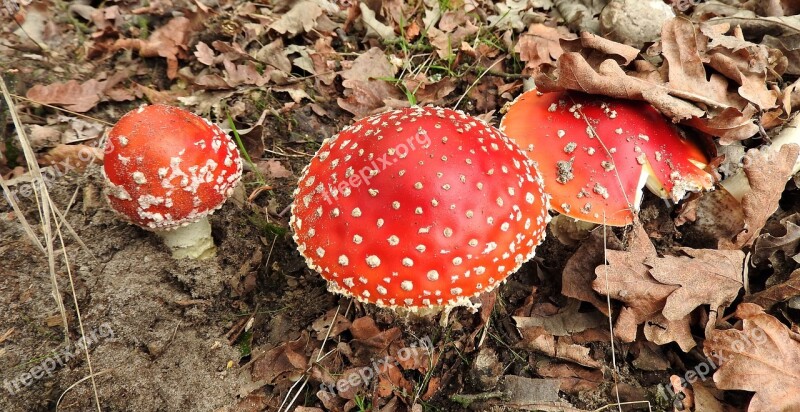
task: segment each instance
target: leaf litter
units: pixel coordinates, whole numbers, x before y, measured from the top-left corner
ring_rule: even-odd
[[[220,297],[223,305],[252,311],[264,303],[274,315],[256,318],[252,337],[234,343],[253,342],[253,353],[223,368],[228,373],[246,370],[253,383],[239,388],[239,400],[220,398],[211,403],[223,410],[273,410],[305,389],[303,410],[351,410],[369,406],[391,411],[422,410],[422,401],[443,407],[468,403],[473,407],[601,408],[616,400],[605,384],[611,369],[622,397],[672,405],[674,399],[657,395],[668,387],[684,394],[684,407],[762,410],[769,404],[791,409],[800,403],[783,389],[798,373],[775,362],[796,365],[799,284],[796,185],[786,183],[798,152],[790,146],[775,154],[760,147],[792,117],[800,99],[794,80],[800,72],[800,22],[790,4],[776,1],[758,5],[695,4],[645,40],[612,37],[602,25],[607,1],[481,1],[361,2],[307,0],[292,2],[223,1],[214,9],[203,1],[100,5],[70,5],[75,25],[56,20],[45,8],[27,7],[18,17],[28,34],[11,26],[11,42],[35,62],[60,61],[67,70],[16,69],[28,99],[113,121],[126,110],[144,102],[186,105],[226,126],[228,116],[239,126],[245,146],[268,188],[264,195],[243,202],[243,210],[259,212],[245,222],[263,229],[259,253],[245,258],[241,278],[230,279],[232,298]],[[429,320],[411,320],[361,305],[345,310],[291,252],[291,241],[274,235],[284,230],[292,182],[322,140],[353,119],[392,108],[420,104],[456,105],[492,121],[532,80],[541,91],[566,89],[648,102],[692,135],[721,147],[724,177],[743,169],[752,189],[738,202],[719,190],[689,198],[675,214],[668,205],[656,204],[657,216],[624,231],[596,230],[564,247],[550,237],[534,263],[525,266],[498,294],[483,298],[480,313],[455,312],[443,330]],[[100,162],[96,146],[104,128],[75,121],[42,122],[33,103],[20,102],[42,164],[72,163],[88,151]],[[712,378],[685,382],[668,376],[697,368],[699,351],[709,359],[725,355]],[[16,178],[26,173],[12,147],[0,145],[0,175]],[[64,35],[81,39],[86,58],[102,70],[76,64],[64,55]],[[657,382],[642,378],[641,371],[661,371]],[[754,344],[747,357],[740,347],[745,338]],[[612,349],[607,316],[611,316],[616,346]],[[209,312],[198,309],[189,316],[209,317]],[[86,187],[86,203],[97,194]],[[723,397],[730,390],[746,396]],[[769,339],[756,339],[760,329]]]

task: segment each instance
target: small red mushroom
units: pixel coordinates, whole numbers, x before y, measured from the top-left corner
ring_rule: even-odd
[[[111,207],[132,223],[160,234],[171,249],[174,257],[206,258],[214,256],[215,249],[207,217],[220,207],[232,193],[242,174],[242,163],[236,144],[217,126],[198,116],[179,108],[163,105],[142,106],[124,115],[111,130],[105,148],[104,171],[106,179],[106,196]]]
[[[530,159],[536,162],[545,182],[548,194],[552,196],[551,207],[560,213],[582,221],[618,226],[631,224],[642,200],[641,188],[645,185],[658,196],[678,202],[689,192],[713,188],[713,179],[704,169],[709,161],[699,147],[681,136],[679,131],[653,108],[645,103],[594,96],[574,92],[544,93],[533,90],[522,94],[509,108],[501,123],[501,130],[527,151]]]
[[[391,111],[360,120],[326,141],[304,171],[294,195],[291,224],[298,249],[309,265],[329,281],[329,290],[382,306],[397,306],[411,309],[470,305],[469,298],[493,289],[534,255],[534,249],[543,240],[548,214],[540,177],[518,146],[496,129],[464,113],[442,108],[416,107]]]

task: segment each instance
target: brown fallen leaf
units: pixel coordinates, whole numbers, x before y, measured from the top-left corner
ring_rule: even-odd
[[[650,275],[648,266],[643,263],[648,258],[653,258],[657,256],[656,251],[647,234],[641,226],[636,226],[628,235],[628,250],[624,251],[607,250],[608,265],[600,265],[595,270],[596,279],[592,283],[593,289],[599,293],[609,296],[624,303],[626,310],[621,311],[617,320],[618,326],[614,328],[618,336],[636,337],[636,327],[659,313],[664,306],[669,295],[680,287],[673,285],[666,285],[659,282]]]
[[[579,312],[580,302],[574,299],[570,299],[567,305],[557,314],[550,316],[512,316],[518,329],[537,327],[542,327],[549,333],[555,336],[570,336],[588,329],[602,326],[606,319],[601,313],[592,311],[584,313]]]
[[[466,19],[463,24],[455,27],[449,26],[442,26],[440,22],[440,27],[445,27],[446,30],[438,29],[434,27],[429,28],[427,32],[430,42],[433,46],[439,57],[444,59],[455,53],[462,41],[478,33],[480,29],[470,19]]]
[[[40,165],[52,165],[60,175],[66,174],[73,170],[82,171],[90,164],[103,165],[103,149],[101,148],[80,144],[58,144],[39,158]]]
[[[138,52],[141,57],[164,57],[167,61],[167,77],[172,80],[176,77],[178,69],[178,59],[184,59],[187,57],[189,37],[192,29],[192,23],[187,17],[180,16],[172,19],[165,24],[154,31],[146,40],[136,39],[120,39],[115,42],[113,46],[113,50],[127,49],[132,49]]]
[[[741,303],[734,314],[742,321],[738,328],[723,330],[714,330],[706,339],[703,350],[706,356],[718,365],[718,369],[712,376],[717,388],[729,390],[743,390],[755,393],[748,407],[748,411],[788,411],[800,408],[800,363],[800,337],[774,317],[765,313],[760,306],[749,303]]]
[[[303,32],[310,32],[315,28],[317,20],[323,13],[323,9],[317,2],[305,0],[294,4],[290,10],[280,15],[279,19],[269,25],[270,29],[282,34],[288,33],[294,35]]]
[[[699,306],[709,304],[714,312],[725,307],[736,298],[742,285],[741,275],[745,256],[740,250],[678,249],[686,256],[670,256],[658,257],[656,251],[643,227],[635,226],[629,236],[627,251],[607,251],[608,265],[598,266],[595,271],[597,277],[592,284],[594,290],[607,295],[626,304],[618,316],[615,334],[626,342],[636,337],[636,326],[645,323],[645,338],[659,344],[676,340],[686,352],[695,345],[689,329],[690,313]],[[709,316],[707,328],[712,327],[716,321],[716,316]]]
[[[678,320],[669,320],[662,314],[657,314],[646,321],[643,328],[644,335],[647,340],[658,345],[665,345],[672,342],[676,342],[684,352],[689,352],[696,344],[691,332],[690,317],[688,316]]]
[[[376,359],[381,359],[388,354],[389,346],[395,341],[400,338],[402,334],[399,328],[395,327],[382,331],[377,327],[374,319],[368,316],[364,316],[353,321],[349,330],[353,334],[353,338],[348,345],[352,350],[352,354],[345,354],[354,366],[361,366],[368,365]]]
[[[771,309],[776,304],[785,301],[796,296],[800,296],[800,269],[793,271],[786,281],[770,287],[762,291],[744,297],[744,301],[757,304],[767,310]]]
[[[727,306],[736,299],[739,291],[743,286],[742,274],[745,255],[741,250],[722,250],[679,248],[685,256],[648,257],[644,263],[650,267],[650,273],[653,278],[664,284],[680,286],[677,290],[673,291],[667,299],[662,312],[667,319],[675,321],[682,319],[697,307],[706,304],[710,305],[713,311]],[[713,316],[708,322],[715,322]]]
[[[754,241],[770,216],[777,210],[779,201],[791,172],[800,152],[800,147],[794,144],[789,144],[784,146],[777,152],[773,150],[761,151],[757,149],[749,149],[743,160],[744,168],[751,190],[743,195],[741,203],[745,225],[734,238],[721,240],[719,246],[723,249],[737,249],[750,244]]]
[[[537,374],[545,378],[557,379],[560,383],[559,390],[571,394],[577,394],[581,392],[596,390],[604,381],[604,377],[601,370],[587,368],[577,365],[569,363],[560,363],[549,361],[537,362],[535,370]]]
[[[753,243],[753,249],[751,261],[754,266],[761,266],[769,262],[769,266],[773,268],[776,273],[780,273],[788,265],[784,262],[788,260],[795,263],[799,263],[796,259],[800,259],[798,255],[800,248],[800,214],[796,213],[781,219],[777,227],[769,229],[764,233],[758,236]]]
[[[395,393],[399,395],[413,393],[413,388],[411,384],[403,375],[402,371],[392,363],[383,363],[376,371],[377,379],[374,391],[374,397],[385,398]]]
[[[341,314],[340,315],[335,308],[330,310],[312,323],[311,327],[316,334],[316,339],[322,341],[326,339],[333,339],[341,333],[349,329],[351,325],[350,321]]]
[[[106,88],[106,83],[91,79],[81,84],[75,80],[71,80],[65,83],[55,83],[48,85],[36,85],[30,88],[26,94],[26,98],[45,104],[53,104],[61,106],[68,110],[81,113],[89,111],[99,103]]]
[[[546,331],[544,327],[536,327],[520,328],[519,331],[522,337],[521,341],[517,343],[517,347],[538,352],[554,358],[570,361],[591,368],[600,368],[602,364],[590,356],[590,348],[582,345],[574,344],[569,336],[556,337]]]
[[[454,91],[456,87],[455,82],[451,77],[446,77],[437,81],[433,81],[423,73],[418,73],[414,75],[405,76],[402,80],[403,86],[416,97],[417,104],[421,105],[441,103],[444,98]]]
[[[286,375],[300,375],[307,366],[308,358],[304,353],[304,349],[309,341],[309,336],[307,332],[303,331],[300,337],[293,341],[288,341],[266,352],[264,355],[253,361],[251,373],[254,381],[264,380],[267,384],[272,384],[277,382],[279,377]]]
[[[552,65],[564,51],[558,41],[562,38],[568,38],[573,35],[561,30],[538,23],[529,26],[527,32],[521,34],[517,42],[514,47],[514,51],[520,55],[520,60],[525,63],[525,69],[527,73],[532,73],[538,69],[540,65],[546,64]]]
[[[264,173],[267,177],[274,178],[284,178],[291,177],[292,173],[282,165],[280,161],[273,159],[266,160],[257,162],[257,168]]]
[[[387,104],[387,100],[404,98],[402,94],[397,87],[390,84],[383,79],[394,77],[397,68],[390,63],[381,49],[374,47],[356,58],[349,69],[343,70],[340,74],[344,80],[342,84],[345,88],[344,96],[337,99],[338,106],[359,118],[378,111],[383,111]]]
[[[562,275],[562,288],[561,293],[566,296],[590,303],[604,314],[608,315],[607,303],[592,287],[592,282],[595,278],[594,269],[604,263],[604,246],[611,250],[622,250],[622,243],[609,230],[605,246],[603,240],[603,231],[591,231],[588,239],[584,240],[582,244],[566,263]]]

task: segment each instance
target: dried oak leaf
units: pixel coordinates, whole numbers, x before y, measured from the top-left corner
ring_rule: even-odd
[[[744,213],[745,227],[732,239],[722,239],[719,244],[720,249],[738,249],[750,244],[754,241],[770,216],[777,210],[779,200],[800,152],[800,146],[793,144],[786,144],[777,153],[773,150],[760,151],[759,149],[749,149],[743,160],[744,168],[751,190],[742,197],[741,205]]]
[[[303,331],[300,337],[293,341],[288,341],[266,352],[264,355],[253,361],[252,368],[252,380],[257,381],[263,380],[268,384],[273,384],[277,382],[279,377],[288,374],[300,374],[307,366],[308,359],[304,353],[304,349],[309,341],[309,336],[307,332]]]
[[[376,14],[365,2],[361,2],[359,6],[361,13],[361,19],[367,30],[367,38],[376,37],[386,41],[394,41],[397,37],[393,28],[381,22],[376,18]]]
[[[571,35],[561,30],[538,23],[529,26],[527,32],[520,35],[518,41],[514,47],[514,51],[519,54],[521,61],[525,63],[525,70],[530,73],[538,69],[540,65],[545,64],[552,65],[564,51],[559,42],[562,37],[567,37]]]
[[[427,33],[430,40],[430,44],[433,45],[439,57],[444,59],[452,55],[462,42],[478,33],[480,28],[474,24],[471,20],[467,19],[462,25],[458,26],[451,32],[447,30],[441,30],[431,26]],[[448,29],[451,27],[444,27]]]
[[[36,85],[30,88],[26,94],[26,98],[45,104],[53,104],[61,106],[68,110],[82,113],[90,110],[99,103],[106,87],[105,82],[97,81],[94,78],[83,83],[73,80],[63,83],[55,83],[48,85]]]
[[[602,364],[590,356],[590,348],[579,344],[574,344],[569,336],[556,337],[546,331],[544,327],[530,327],[520,329],[522,340],[516,346],[524,349],[536,351],[551,357],[570,361],[591,368],[600,368]]]
[[[594,269],[603,263],[604,249],[603,235],[602,231],[593,231],[566,263],[562,273],[562,288],[561,293],[566,296],[590,303],[604,314],[608,315],[607,303],[599,294],[592,289],[592,282],[595,278]],[[614,235],[609,230],[605,247],[611,249],[618,250],[622,249],[622,243]]]
[[[780,220],[780,224],[775,229],[769,229],[767,233],[763,233],[756,238],[753,244],[753,249],[751,261],[754,266],[760,266],[768,261],[771,267],[777,271],[786,266],[781,263],[788,259],[795,258],[795,263],[799,263],[798,249],[800,248],[800,214],[796,213]]]
[[[397,68],[390,63],[381,49],[374,47],[355,59],[349,69],[343,70],[340,74],[344,80],[342,84],[345,88],[344,98],[338,98],[337,102],[340,107],[359,118],[378,111],[382,111],[387,105],[387,100],[404,98],[397,88],[382,79],[393,78],[396,72]]]
[[[558,59],[554,68],[548,68],[535,75],[536,84],[541,91],[576,90],[592,94],[599,94],[626,99],[647,101],[666,116],[718,137],[723,144],[745,139],[759,132],[753,118],[758,111],[757,107],[739,94],[728,90],[729,80],[719,73],[709,75],[704,64],[711,58],[706,55],[707,38],[688,20],[677,18],[669,21],[663,26],[660,48],[664,61],[662,69],[658,70],[651,64],[642,60],[629,61],[634,55],[625,51],[627,46],[589,35],[582,35],[582,39],[569,42],[561,41],[565,51]],[[746,91],[755,95],[754,99],[764,104],[767,98],[753,90],[757,88],[752,77],[743,76],[737,62],[736,71],[730,74],[743,82],[750,82],[745,87]],[[633,70],[627,73],[621,65]],[[719,57],[721,63],[725,57]]]
[[[785,301],[796,296],[800,296],[800,269],[793,271],[785,282],[772,286],[760,292],[745,296],[744,301],[757,304],[767,310],[771,309],[776,304]]]
[[[719,389],[755,391],[747,411],[787,411],[800,409],[800,375],[800,338],[776,318],[765,313],[760,306],[749,303],[741,303],[736,311],[736,317],[742,320],[740,329],[714,330],[706,339],[703,350],[705,355],[717,363],[718,369],[712,377],[716,385]]]
[[[728,304],[735,299],[742,284],[741,277],[744,255],[741,251],[721,251],[705,249],[679,249],[687,256],[672,256],[658,257],[656,251],[643,227],[637,225],[630,234],[627,251],[607,251],[608,265],[598,266],[594,272],[597,276],[592,285],[594,290],[607,295],[626,304],[618,316],[615,333],[623,340],[630,341],[636,337],[636,326],[645,322],[645,338],[659,344],[675,341],[686,351],[695,345],[689,329],[690,314],[696,307],[707,304],[715,310]],[[712,326],[716,319],[711,317],[708,324]]]
[[[302,32],[309,32],[314,29],[317,23],[317,19],[323,14],[323,8],[315,1],[307,1],[299,1],[287,12],[282,14],[278,20],[269,25],[269,28],[281,34],[290,33],[292,36]]]
[[[647,258],[644,263],[650,267],[650,273],[653,278],[664,284],[680,286],[677,290],[673,291],[667,299],[662,312],[667,319],[675,321],[682,319],[700,305],[709,304],[712,310],[728,306],[737,296],[743,285],[742,277],[743,265],[745,254],[739,250],[723,250],[679,248],[687,256],[665,256],[661,258],[652,256]]]
[[[172,19],[164,25],[155,30],[146,40],[136,39],[120,39],[116,41],[113,47],[114,50],[125,49],[132,49],[138,51],[139,55],[143,57],[164,57],[167,61],[167,77],[172,80],[176,77],[178,69],[178,58],[184,59],[188,50],[188,42],[192,26],[191,22],[187,17],[180,16]]]
[[[561,311],[554,315],[550,316],[512,316],[518,329],[534,327],[543,327],[547,332],[556,336],[570,336],[588,329],[602,326],[606,318],[599,313],[594,311],[585,313],[579,312],[580,301],[571,298],[569,302]]]
[[[648,266],[644,264],[645,259],[657,257],[656,251],[647,234],[641,226],[636,226],[628,238],[628,250],[624,251],[607,250],[608,265],[600,265],[595,270],[596,279],[592,283],[593,289],[599,293],[609,296],[624,303],[627,309],[620,312],[617,322],[628,327],[641,324],[661,312],[670,294],[680,287],[676,285],[667,285],[659,282],[650,275]],[[618,326],[619,332],[629,332],[629,329]],[[635,328],[632,335],[635,336]]]
[[[313,322],[311,326],[316,334],[316,339],[321,341],[334,338],[343,332],[349,329],[351,325],[350,321],[335,309],[331,309],[325,314]]]
[[[662,313],[654,316],[645,322],[643,330],[644,335],[647,340],[658,345],[664,345],[672,342],[676,342],[684,352],[689,352],[696,344],[690,329],[690,320],[689,315],[679,320],[668,320]]]
[[[576,395],[581,392],[597,390],[604,381],[603,374],[601,370],[586,368],[578,365],[567,363],[557,363],[550,361],[537,362],[535,370],[537,374],[545,378],[557,379],[560,383],[559,390],[568,393]]]
[[[400,328],[394,327],[382,332],[377,326],[374,319],[368,316],[364,316],[353,321],[349,329],[353,336],[353,340],[348,343],[353,352],[347,356],[354,366],[362,366],[367,365],[376,359],[382,358],[388,354],[389,346],[402,335]]]

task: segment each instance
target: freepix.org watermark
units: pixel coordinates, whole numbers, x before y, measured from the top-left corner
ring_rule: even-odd
[[[430,337],[426,336],[408,346],[399,350],[396,357],[386,356],[380,359],[375,360],[369,365],[362,367],[355,372],[342,377],[333,384],[328,385],[320,384],[320,391],[327,392],[333,395],[347,391],[351,388],[369,384],[371,380],[385,370],[387,364],[396,366],[403,362],[408,361],[421,355],[431,355],[433,348],[433,344]]]
[[[73,344],[56,352],[33,366],[25,372],[10,380],[7,379],[3,381],[3,387],[13,396],[30,385],[46,376],[51,377],[54,371],[64,366],[74,358],[81,356],[86,348],[90,348],[107,339],[112,339],[115,337],[114,332],[109,323],[104,323],[92,329],[82,338]]]
[[[98,154],[100,150],[96,147],[100,144],[97,142],[80,148],[76,157],[66,157],[57,163],[53,163],[50,167],[45,167],[41,168],[42,180],[43,186],[49,189],[55,182],[72,171],[91,163],[99,161]],[[10,188],[9,193],[5,193],[6,198],[13,198],[13,200],[18,201],[22,198],[29,198],[34,192],[35,184],[40,187],[36,182],[23,182],[18,184],[14,187]],[[113,151],[114,147],[110,144],[103,147],[104,154],[107,155]]]
[[[430,137],[421,127],[414,135],[409,137],[378,157],[371,159],[370,163],[358,170],[350,167],[346,172],[343,179],[336,184],[322,189],[321,194],[330,206],[340,193],[345,196],[349,196],[351,189],[363,185],[368,186],[372,183],[369,181],[390,166],[395,164],[400,159],[404,158],[411,152],[420,148],[427,149],[431,143]],[[335,143],[345,145],[350,144],[348,139],[343,142],[338,141]]]

